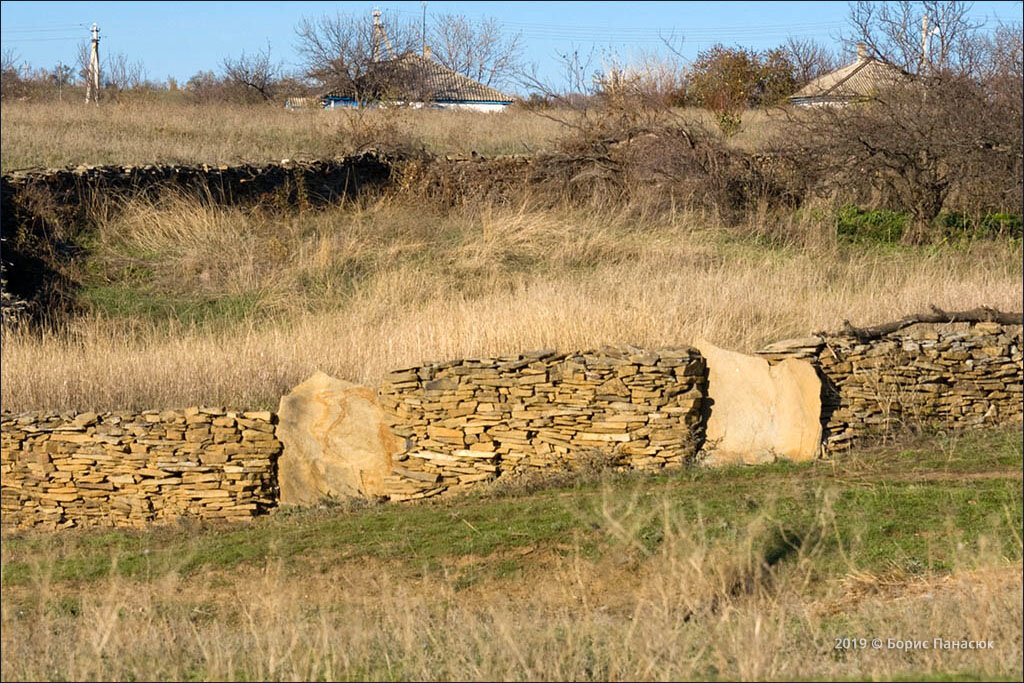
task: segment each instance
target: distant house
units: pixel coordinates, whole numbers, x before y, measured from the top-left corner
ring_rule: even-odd
[[[406,106],[451,109],[464,109],[487,112],[502,111],[515,99],[498,90],[467,77],[424,56],[408,53],[395,58],[372,63],[360,80],[349,87],[328,92],[321,97],[324,108],[373,106],[385,101]]]
[[[323,108],[323,103],[320,97],[296,96],[287,99],[285,103],[285,108],[289,110],[299,110],[319,108]]]
[[[849,103],[868,100],[882,89],[892,86],[909,78],[908,74],[895,66],[868,56],[866,46],[859,43],[857,61],[813,80],[787,100],[792,104],[800,106],[841,106]]]

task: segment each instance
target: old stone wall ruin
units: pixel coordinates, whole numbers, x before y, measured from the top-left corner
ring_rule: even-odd
[[[234,412],[221,409],[192,407],[184,410],[150,411],[139,413],[3,414],[0,440],[2,483],[2,513],[4,526],[57,528],[72,526],[138,526],[185,517],[245,520],[266,511],[277,504],[276,461],[282,446],[275,436],[275,417],[269,412]]]
[[[148,164],[144,165],[82,165],[75,167],[15,170],[0,175],[4,217],[13,216],[16,204],[31,190],[43,190],[59,204],[74,209],[90,204],[97,193],[144,193],[175,188],[194,192],[215,202],[228,203],[258,199],[266,195],[284,191],[285,199],[300,200],[299,193],[305,193],[310,201],[327,201],[357,194],[363,187],[381,184],[391,179],[391,165],[388,159],[371,153],[332,160],[290,160],[261,164],[215,165]]]
[[[349,463],[345,481],[356,491],[398,501],[457,493],[489,482],[535,472],[570,471],[596,459],[604,466],[648,470],[704,461],[706,455],[705,430],[714,408],[705,358],[689,347],[653,350],[628,347],[569,353],[543,351],[509,356],[430,363],[392,372],[378,391],[337,381],[308,388],[310,401],[350,401],[312,415],[309,441],[328,450],[345,450],[346,439],[364,433],[379,444],[360,452],[373,463],[373,487],[363,485],[367,468]],[[277,465],[289,456],[284,427],[274,413],[193,408],[180,411],[59,415],[2,413],[2,519],[4,527],[134,526],[186,517],[241,520],[263,513],[282,502],[284,468]],[[913,424],[959,429],[985,424],[1022,423],[1022,325],[983,323],[909,327],[868,339],[854,335],[823,335],[773,344],[760,354],[771,363],[797,359],[809,361],[821,379],[821,436],[826,454],[837,454],[858,440]],[[329,487],[318,489],[305,505],[332,494]],[[338,429],[345,419],[359,420],[358,429]],[[379,418],[382,430],[361,423]],[[345,465],[345,452],[330,455]]]
[[[694,456],[703,438],[702,406],[706,389],[704,361],[696,350],[688,347],[656,350],[608,347],[595,351],[568,353],[545,351],[509,356],[428,364],[392,372],[380,390],[380,403],[394,417],[393,431],[407,443],[385,483],[391,500],[403,500],[462,490],[501,476],[579,467],[586,458],[599,457],[609,465],[635,469],[654,469],[681,464]]]
[[[818,368],[822,381],[822,425],[826,452],[847,450],[856,440],[897,430],[910,424],[959,429],[980,425],[1021,423],[1022,415],[1022,326],[988,322],[930,326],[917,325],[869,341],[845,336],[820,336],[777,342],[759,353],[774,362],[787,358],[806,359]]]

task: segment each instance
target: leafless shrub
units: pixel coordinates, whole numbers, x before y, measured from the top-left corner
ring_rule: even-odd
[[[266,48],[247,54],[244,50],[238,58],[226,57],[223,62],[225,80],[239,93],[239,97],[244,100],[262,102],[273,100],[277,94],[277,88],[281,73],[281,65],[271,59],[271,51],[269,43]]]
[[[356,108],[344,108],[338,113],[340,124],[337,136],[337,146],[344,154],[357,154],[372,151],[391,156],[406,157],[423,154],[423,144],[415,133],[416,127],[407,120],[407,110],[387,107],[373,109],[358,107]]]
[[[792,72],[795,88],[799,89],[811,81],[836,69],[839,65],[835,53],[825,46],[811,39],[799,39],[791,37],[782,47],[785,52],[792,67]]]
[[[520,33],[509,35],[503,34],[500,26],[495,20],[486,18],[475,21],[463,15],[443,14],[433,18],[429,45],[434,59],[444,66],[486,85],[502,85],[521,71],[522,42]]]
[[[872,2],[861,0],[852,5],[849,20],[853,31],[843,38],[849,48],[858,43],[864,44],[874,58],[896,66],[911,74],[949,73],[962,76],[976,74],[981,54],[978,30],[983,24],[970,19],[972,3],[955,0],[925,0],[921,2],[902,0],[895,2]],[[926,37],[921,35],[924,28],[929,33]]]
[[[559,91],[532,76],[528,81],[554,107],[536,110],[537,115],[560,121],[566,132],[556,141],[557,153],[540,161],[548,187],[574,200],[600,198],[602,202],[625,201],[643,196],[645,207],[688,205],[727,214],[747,210],[764,201],[789,200],[751,154],[730,145],[695,119],[674,107],[687,86],[693,87],[683,66],[673,58],[661,63],[649,55],[632,64],[606,58],[604,68],[591,74],[594,57],[575,52],[563,57],[566,90]]]
[[[355,90],[374,85],[366,83],[366,77],[375,62],[414,51],[421,46],[421,32],[415,25],[394,20],[384,14],[380,22],[386,27],[387,45],[377,34],[372,16],[338,13],[333,16],[325,15],[315,18],[303,18],[296,28],[298,43],[297,49],[303,61],[306,75],[327,90]]]

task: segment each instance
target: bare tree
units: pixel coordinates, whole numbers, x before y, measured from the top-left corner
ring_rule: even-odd
[[[970,19],[971,4],[957,0],[924,0],[920,2],[901,0],[894,2],[871,2],[867,0],[858,0],[851,8],[849,20],[852,30],[843,40],[850,50],[858,43],[864,43],[873,57],[894,65],[909,73],[919,75],[950,73],[961,75],[974,73],[978,65],[981,42],[978,38],[978,30],[983,24]]]
[[[902,237],[909,245],[930,241],[934,237],[935,221],[950,199],[957,198],[957,209],[977,211],[1021,211],[1022,173],[1022,128],[1020,96],[1000,96],[986,83],[966,76],[950,76],[899,82],[875,94],[870,101],[857,105],[814,108],[793,112],[782,143],[776,150],[780,158],[789,158],[812,185],[841,194],[844,201],[869,201],[877,207],[907,210],[913,221]]]
[[[799,39],[790,37],[783,46],[785,52],[793,69],[793,77],[797,88],[802,87],[811,81],[834,70],[839,66],[835,53],[825,46],[811,39]]]
[[[432,55],[439,63],[457,72],[487,85],[498,85],[507,83],[522,70],[522,34],[503,35],[500,25],[493,19],[486,18],[474,21],[463,15],[444,14],[434,17],[429,39]]]
[[[144,66],[140,60],[132,61],[122,52],[108,53],[103,71],[105,84],[118,90],[138,89],[146,82],[146,74]]]
[[[226,56],[223,62],[226,82],[241,91],[244,99],[260,101],[270,101],[276,96],[276,89],[281,73],[281,65],[272,61],[271,56],[271,51],[269,43],[266,48],[249,54],[243,51],[237,59]]]
[[[982,51],[983,57],[979,71],[979,78],[992,84],[997,91],[1005,91],[1013,95],[1020,92],[1024,79],[1024,29],[1019,21],[1015,24],[999,24],[989,35],[985,36]]]
[[[303,59],[305,75],[329,90],[340,89],[354,90],[369,87],[365,82],[373,64],[417,49],[421,42],[421,32],[414,24],[391,20],[385,13],[380,20],[387,34],[387,44],[383,45],[375,31],[373,18],[367,15],[345,14],[338,13],[332,16],[326,15],[315,18],[303,18],[295,29],[298,39],[297,50]]]
[[[17,64],[20,59],[20,55],[13,50],[9,49],[5,49],[2,53],[2,61],[0,61],[0,97],[4,98],[21,95],[22,86],[21,79],[17,71]]]
[[[822,107],[793,113],[780,156],[795,155],[794,165],[820,186],[855,199],[909,211],[913,222],[903,235],[906,243],[922,243],[934,237],[935,220],[952,199],[960,209],[1020,211],[1022,183],[1022,133],[1019,29],[985,38],[968,16],[969,7],[959,2],[902,2],[880,4],[859,2],[851,7],[851,23],[856,30],[850,39],[865,44],[873,55],[913,74],[873,93],[869,101],[855,106]],[[920,21],[925,13],[934,35],[925,57]]]
[[[16,72],[17,63],[21,59],[19,54],[12,49],[4,49],[0,58],[0,71],[5,73],[10,72]]]
[[[79,79],[82,83],[86,83],[89,77],[91,45],[89,40],[82,40],[77,45],[75,55],[76,56],[75,63]]]

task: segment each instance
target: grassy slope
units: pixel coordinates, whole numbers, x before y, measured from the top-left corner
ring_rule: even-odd
[[[501,629],[518,629],[488,611],[510,599],[507,615],[538,609],[552,620],[534,623],[538,649],[550,646],[557,614],[573,613],[573,623],[604,624],[587,638],[632,634],[629,615],[671,600],[676,607],[659,614],[659,631],[678,629],[673,647],[685,649],[693,644],[686,635],[693,605],[729,603],[726,613],[705,614],[702,629],[723,629],[723,637],[740,637],[752,619],[808,631],[813,642],[791,642],[792,662],[762,662],[761,675],[838,676],[1020,676],[1020,566],[1022,555],[1021,432],[1012,429],[920,440],[906,447],[882,446],[830,463],[607,477],[552,489],[520,488],[441,503],[278,513],[246,527],[200,526],[144,531],[88,531],[51,535],[6,535],[3,542],[4,676],[32,673],[57,653],[30,643],[29,634],[49,627],[82,639],[89,615],[134,601],[112,597],[124,593],[162,604],[164,623],[178,626],[185,608],[203,613],[222,639],[245,626],[236,608],[268,581],[276,596],[291,595],[302,608],[275,602],[273,621],[289,613],[292,632],[358,640],[366,661],[351,661],[333,675],[395,678],[423,676],[440,667],[453,677],[564,675],[587,678],[611,675],[646,677],[638,661],[617,670],[607,661],[589,674],[552,653],[528,667],[517,661],[492,661],[448,630],[459,625],[434,623],[439,608],[451,619],[472,621],[480,639],[499,638]],[[1003,638],[998,650],[971,659],[939,653],[873,661],[801,660],[811,652],[827,652],[834,637],[911,636],[898,631],[898,622],[920,633],[964,637],[967,629],[995,631],[973,636]],[[354,635],[345,626],[316,624],[327,610],[402,621],[408,629],[441,628],[456,660],[425,662],[396,644],[391,662],[378,661],[367,643],[390,637],[382,625]],[[130,652],[121,663],[135,675],[176,676],[186,672],[160,657],[192,661],[196,678],[226,673],[182,643],[163,648],[156,662],[135,664]],[[742,677],[742,665],[709,651],[673,665],[673,675]],[[286,677],[306,669],[270,669],[261,655],[237,653],[235,677]],[[123,676],[127,671],[64,652],[85,668],[63,668],[63,674]],[[1016,613],[996,601],[1018,596]],[[402,612],[409,599],[425,612]],[[8,659],[8,646],[28,661]]]
[[[98,217],[81,270],[79,300],[89,313],[53,333],[7,333],[2,349],[0,398],[7,409],[124,409],[199,403],[273,407],[282,394],[317,370],[362,383],[375,384],[389,370],[425,361],[503,354],[536,348],[592,348],[609,342],[661,346],[708,338],[721,346],[749,352],[768,342],[841,326],[843,319],[867,325],[937,306],[956,311],[984,304],[1009,310],[1020,306],[1021,241],[994,240],[921,248],[841,243],[828,222],[804,223],[790,215],[730,227],[702,212],[646,212],[643,204],[600,208],[462,207],[451,209],[394,198],[285,214],[242,207],[206,207],[193,200],[169,197],[155,203],[140,200]]]
[[[26,583],[32,561],[52,562],[53,580],[91,582],[105,577],[115,554],[119,573],[141,579],[171,570],[191,572],[210,567],[223,568],[280,557],[300,568],[330,558],[369,558],[396,562],[416,568],[423,563],[464,555],[485,556],[518,547],[561,543],[575,535],[588,549],[607,535],[600,523],[600,505],[630,503],[657,525],[663,502],[669,501],[672,519],[714,520],[708,528],[740,528],[766,511],[780,525],[798,535],[810,527],[824,492],[834,494],[837,531],[830,563],[841,563],[839,543],[861,545],[858,568],[875,571],[891,568],[948,570],[955,565],[955,547],[933,547],[930,539],[943,533],[947,520],[971,543],[981,534],[1021,525],[1021,434],[1015,430],[934,439],[909,449],[883,448],[829,463],[797,464],[782,462],[759,468],[696,469],[657,475],[618,475],[603,482],[593,479],[570,487],[527,491],[512,489],[442,502],[408,506],[384,505],[352,510],[283,511],[247,527],[171,528],[149,532],[97,531],[50,535],[9,536],[4,542],[4,586]],[[1008,557],[1019,558],[1020,537],[1002,536]],[[660,530],[650,526],[640,534],[645,543],[656,546]]]

